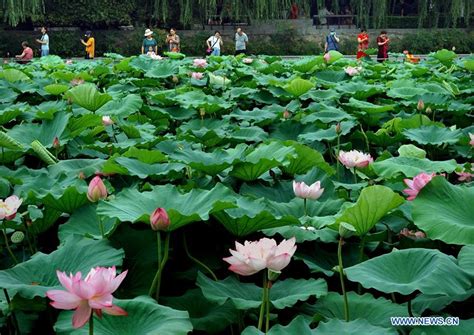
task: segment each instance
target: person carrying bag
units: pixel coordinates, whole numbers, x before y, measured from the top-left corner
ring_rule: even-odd
[[[223,46],[223,42],[219,31],[216,31],[214,35],[208,38],[206,42],[208,47],[205,54],[210,55],[218,56],[220,55],[221,47]]]

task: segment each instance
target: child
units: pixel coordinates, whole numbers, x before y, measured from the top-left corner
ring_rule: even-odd
[[[162,57],[156,54],[154,50],[154,47],[152,46],[151,45],[148,49],[148,51],[146,55],[153,59],[162,59]]]

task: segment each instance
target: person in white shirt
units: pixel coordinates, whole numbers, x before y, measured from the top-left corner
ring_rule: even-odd
[[[245,54],[246,52],[248,40],[248,36],[244,33],[240,27],[238,27],[236,31],[235,38],[235,55],[241,54]]]
[[[41,39],[36,39],[36,42],[40,44],[41,44],[41,56],[48,56],[49,54],[49,36],[48,36],[46,27],[43,26],[41,29],[42,36]]]
[[[206,43],[207,43],[208,48],[207,50],[209,55],[219,56],[221,52],[221,48],[223,47],[223,43],[221,35],[219,31],[215,31],[215,34],[207,39]]]

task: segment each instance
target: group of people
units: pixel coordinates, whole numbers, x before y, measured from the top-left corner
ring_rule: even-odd
[[[382,31],[377,38],[376,41],[378,49],[377,58],[377,62],[382,62],[388,59],[388,49],[390,40],[388,36],[386,31]],[[369,36],[365,28],[362,28],[360,32],[357,37],[358,46],[356,58],[359,59],[363,58],[368,57],[366,52],[369,47]],[[339,44],[340,40],[336,33],[334,29],[331,29],[329,34],[326,38],[325,45],[325,52],[333,50],[339,51]]]
[[[154,58],[158,56],[158,44],[156,40],[153,36],[154,34],[151,29],[146,29],[145,31],[141,49],[141,53]],[[215,31],[215,33],[206,40],[206,54],[209,55],[219,56],[223,47],[223,39],[219,31]],[[234,39],[235,43],[235,55],[247,53],[247,45],[249,40],[247,35],[239,26],[236,30]],[[170,52],[181,52],[181,41],[174,28],[171,28],[166,37],[167,50]]]
[[[85,47],[85,59],[93,59],[95,56],[95,40],[93,36],[91,31],[87,31],[84,36],[80,41]],[[41,31],[42,35],[40,38],[35,40],[40,46],[40,53],[42,57],[49,55],[49,38],[46,27],[41,27]],[[34,56],[33,49],[28,45],[30,44],[26,41],[21,42],[22,48],[22,52],[20,55],[16,55],[15,58],[21,63],[26,63],[32,60]]]

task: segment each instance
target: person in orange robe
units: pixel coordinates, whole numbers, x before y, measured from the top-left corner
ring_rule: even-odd
[[[369,44],[369,36],[367,33],[365,28],[362,28],[360,34],[359,33],[357,37],[358,43],[357,59],[364,58],[362,57],[367,57],[367,54],[365,52],[366,49],[367,51]]]

